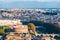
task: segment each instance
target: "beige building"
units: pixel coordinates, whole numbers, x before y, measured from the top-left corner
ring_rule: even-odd
[[[0,20],[0,24],[1,26],[4,25],[11,25],[22,24],[20,21],[21,20]]]
[[[42,35],[41,40],[56,40],[54,37],[56,34],[43,34],[43,37]],[[50,37],[51,35],[52,37]]]
[[[28,33],[28,26],[24,25],[20,26],[22,25],[19,26],[19,25],[15,27],[15,31],[18,33]]]
[[[7,35],[7,39],[9,39],[9,38],[13,40],[31,40],[31,37],[28,31],[28,27],[25,24],[24,26],[20,26],[19,25],[14,27],[15,28],[15,32],[12,32]],[[18,27],[19,26],[19,27]]]
[[[21,20],[0,20],[0,25],[9,25],[11,27],[9,28],[14,28],[15,30],[15,32],[11,32],[6,36],[7,40],[31,40],[31,35],[29,34],[28,27],[27,25],[21,25],[23,24],[19,21]]]

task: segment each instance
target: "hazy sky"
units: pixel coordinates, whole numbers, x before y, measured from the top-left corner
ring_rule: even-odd
[[[34,1],[45,2],[60,2],[60,0],[0,0],[1,1],[5,2],[9,2],[20,1]]]
[[[60,0],[0,0],[0,8],[60,8]],[[37,6],[37,4],[38,4],[38,5]]]

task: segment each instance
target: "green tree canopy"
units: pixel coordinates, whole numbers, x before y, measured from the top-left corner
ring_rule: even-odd
[[[0,35],[4,35],[5,33],[5,31],[3,30],[7,29],[11,29],[7,26],[0,26]]]

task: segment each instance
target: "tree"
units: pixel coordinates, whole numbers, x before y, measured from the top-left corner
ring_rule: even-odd
[[[31,36],[33,37],[35,34],[34,33],[30,33]]]
[[[0,26],[0,35],[4,35],[5,33],[5,29],[11,29],[7,26]]]
[[[14,40],[10,37],[9,37],[5,40]]]
[[[28,26],[30,30],[31,28],[34,33],[36,30],[36,26],[32,23],[29,23]]]
[[[0,29],[0,35],[4,35],[5,33],[3,29]]]

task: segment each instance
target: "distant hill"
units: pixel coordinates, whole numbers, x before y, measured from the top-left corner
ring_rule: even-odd
[[[20,1],[16,1],[18,2],[0,2],[0,8],[60,8],[60,2],[40,2],[32,1],[34,2],[24,1],[26,2]]]

